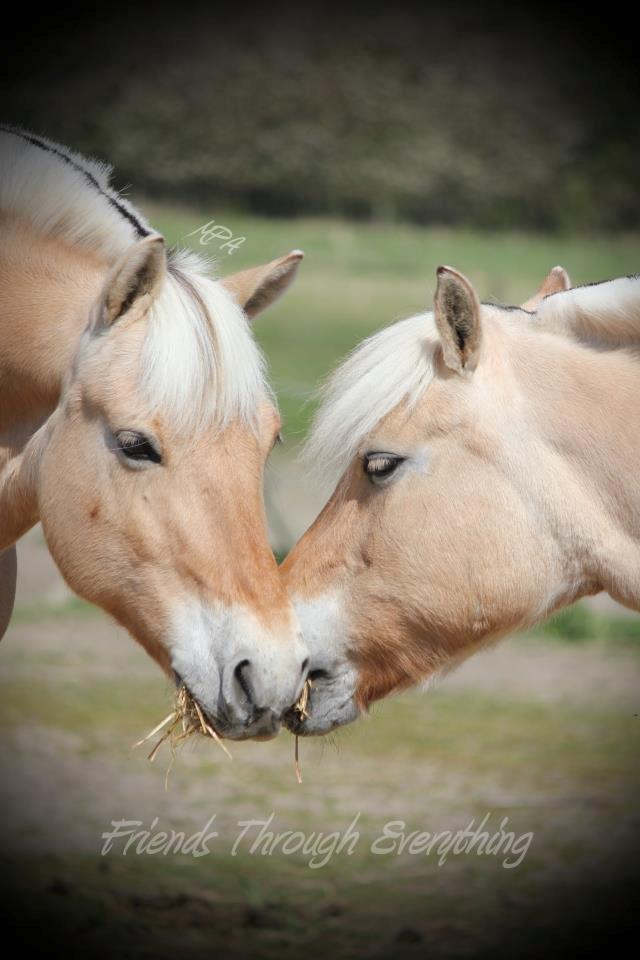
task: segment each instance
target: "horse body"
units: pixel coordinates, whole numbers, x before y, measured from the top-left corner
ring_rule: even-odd
[[[289,725],[299,733],[320,733],[356,718],[370,702],[447,670],[479,648],[509,632],[531,625],[581,597],[604,590],[625,605],[640,610],[640,490],[638,486],[640,411],[637,401],[640,384],[640,279],[634,278],[558,293],[541,301],[535,313],[480,304],[469,282],[455,271],[440,269],[434,314],[413,318],[385,330],[360,347],[335,375],[309,445],[315,464],[328,468],[334,462],[342,476],[327,506],[288,557],[283,570],[311,652],[310,676],[315,677],[306,720],[291,714]]]
[[[6,214],[0,214],[0,289],[3,293],[0,318],[0,475],[7,463],[23,449],[30,438],[51,414],[57,405],[65,372],[69,369],[91,305],[97,297],[104,282],[108,265],[87,252],[59,242],[40,235],[27,223]],[[14,602],[17,572],[16,551],[12,545],[0,557],[0,639],[9,625]],[[4,538],[16,539],[25,531],[19,530],[14,537],[7,529]],[[9,526],[8,517],[2,516],[2,526]]]
[[[0,220],[0,288],[2,292],[0,371],[0,467],[23,446],[57,406],[65,376],[69,370],[92,305],[98,298],[106,280],[109,264],[94,255],[53,238],[39,235],[30,225],[5,215]]]
[[[263,466],[279,429],[279,418],[264,378],[262,362],[241,307],[251,314],[272,303],[294,277],[301,255],[296,253],[221,282],[210,279],[197,259],[170,252],[134,208],[108,186],[108,169],[22,131],[3,130],[0,137],[0,625],[9,618],[15,584],[15,541],[40,519],[50,551],[71,588],[121,621],[168,673],[186,684],[220,732],[228,737],[267,736],[277,732],[282,711],[297,698],[305,673],[305,655],[295,618],[267,540],[261,485]]]

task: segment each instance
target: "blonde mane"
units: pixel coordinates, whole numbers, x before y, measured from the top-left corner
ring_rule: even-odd
[[[604,346],[609,348],[635,346],[640,342],[640,277],[628,276],[615,279],[577,287],[548,296],[541,302],[534,321],[537,328],[566,335],[588,344]]]
[[[246,316],[220,282],[209,276],[210,265],[191,253],[172,250],[168,254],[166,281],[149,314],[147,331],[140,361],[141,390],[151,406],[187,429],[196,427],[204,418],[222,424],[236,417],[252,421],[261,399],[270,395],[266,382],[264,361],[250,331]],[[97,160],[88,159],[48,139],[22,130],[0,126],[0,210],[5,214],[26,220],[38,233],[59,238],[62,242],[89,250],[112,266],[136,242],[155,233],[141,214],[110,185],[111,167]]]
[[[260,402],[265,398],[274,399],[266,380],[266,365],[262,354],[253,337],[246,315],[222,284],[207,275],[208,264],[190,251],[173,251],[169,252],[168,273],[162,292],[153,305],[141,357],[142,391],[165,415],[184,429],[194,429],[200,424],[214,422],[220,427],[236,417],[253,425]]]
[[[0,208],[3,213],[26,219],[36,231],[95,252],[109,263],[114,263],[133,243],[155,232],[129,202],[110,186],[112,167],[97,160],[86,158],[48,139],[17,128],[0,126]]]

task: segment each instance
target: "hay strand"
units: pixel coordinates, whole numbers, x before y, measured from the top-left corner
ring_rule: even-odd
[[[165,777],[165,790],[168,789],[169,776],[176,757],[176,748],[183,742],[195,734],[199,733],[214,740],[230,760],[232,755],[215,730],[206,720],[201,708],[185,686],[181,685],[177,691],[174,710],[158,724],[144,737],[134,744],[132,748],[137,748],[152,739],[159,733],[164,730],[146,758],[151,762],[154,761],[163,743],[169,741],[171,753],[170,761]]]
[[[133,748],[137,748],[150,740],[157,733],[170,721],[175,719],[176,715],[176,711],[174,710],[151,731],[144,737],[140,740],[133,744]]]
[[[154,761],[162,745],[168,741],[170,749],[170,760],[165,776],[165,790],[168,789],[169,777],[176,758],[176,747],[197,733],[213,739],[231,761],[232,755],[226,745],[205,717],[201,708],[185,686],[181,685],[176,694],[175,708],[145,736],[133,744],[133,748],[139,747],[153,739],[157,734],[162,733],[152,748],[147,758],[150,762]],[[307,710],[312,682],[307,679],[294,709],[300,721],[309,717]],[[298,784],[303,784],[299,752],[299,736],[295,734],[294,769]]]
[[[297,702],[294,707],[295,713],[300,721],[309,717],[307,709],[312,681],[307,679]],[[303,783],[299,758],[299,737],[297,733],[295,735],[294,758],[294,767],[296,778],[299,785]]]

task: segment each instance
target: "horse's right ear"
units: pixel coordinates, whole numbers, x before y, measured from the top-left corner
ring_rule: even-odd
[[[437,286],[435,296],[435,318],[442,342],[444,361],[449,368],[457,372],[474,369],[477,361],[481,340],[480,303],[472,285],[461,273],[447,266],[439,266],[437,272]]]
[[[555,266],[545,278],[535,295],[521,305],[522,309],[527,311],[534,312],[544,298],[553,294],[571,289],[571,280],[566,270],[560,266]]]
[[[162,236],[155,234],[138,242],[127,250],[111,270],[107,278],[104,289],[101,320],[104,326],[110,326],[134,310],[137,315],[145,312],[159,291],[166,274],[166,253],[164,240]]]

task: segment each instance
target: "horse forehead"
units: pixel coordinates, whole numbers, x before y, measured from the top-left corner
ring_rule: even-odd
[[[147,359],[145,355],[150,319],[147,315],[100,335],[89,337],[77,360],[75,378],[83,399],[105,411],[109,419],[134,418],[155,428],[159,435],[188,434],[193,441],[202,437],[218,441],[223,437],[228,441],[253,445],[256,437],[268,444],[281,427],[280,413],[267,387],[261,395],[256,394],[254,416],[232,412],[227,420],[217,407],[213,369],[210,381],[194,379],[192,404],[188,396],[179,398],[186,409],[186,416],[177,416],[167,397],[156,396],[146,383]],[[210,401],[205,401],[203,415],[197,414],[210,385],[211,391]],[[193,415],[189,415],[190,404]]]
[[[373,432],[377,439],[400,437],[404,442],[418,444],[433,436],[443,436],[451,432],[465,421],[468,411],[468,399],[455,381],[433,379],[415,403],[403,402],[387,414],[378,424]]]
[[[98,334],[86,331],[85,340],[76,358],[76,368],[78,376],[83,385],[96,391],[113,392],[114,387],[121,387],[131,393],[141,378],[142,351],[148,325],[145,317],[134,323],[123,321],[122,325]]]

